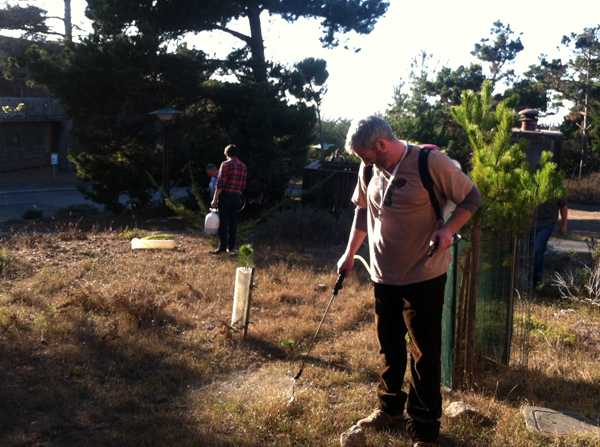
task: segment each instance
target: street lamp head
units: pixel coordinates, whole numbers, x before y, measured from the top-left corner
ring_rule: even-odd
[[[175,108],[167,107],[166,108],[162,108],[149,113],[147,115],[152,115],[157,117],[160,121],[166,123],[172,121],[179,115],[183,113]]]

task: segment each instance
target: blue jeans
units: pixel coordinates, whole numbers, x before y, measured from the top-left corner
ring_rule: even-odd
[[[554,230],[555,223],[537,226],[535,230],[534,249],[534,261],[533,282],[534,286],[538,285],[541,281],[543,277],[544,263],[544,256],[547,246],[548,241]]]

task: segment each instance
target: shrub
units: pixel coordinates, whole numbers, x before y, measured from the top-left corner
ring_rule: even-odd
[[[251,244],[245,244],[240,247],[238,257],[238,262],[241,266],[246,268],[254,266],[254,250]]]
[[[591,265],[583,265],[578,269],[567,271],[564,276],[559,273],[555,273],[555,277],[553,284],[557,287],[562,298],[593,305],[600,308],[600,245],[593,237],[588,243],[592,252],[592,260]]]
[[[28,220],[37,220],[42,218],[43,216],[43,211],[39,209],[35,208],[34,208],[26,210],[23,214],[21,218]]]

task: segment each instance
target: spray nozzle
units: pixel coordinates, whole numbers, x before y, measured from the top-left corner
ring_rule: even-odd
[[[336,295],[343,286],[343,282],[345,278],[346,273],[347,272],[343,271],[339,273],[338,277],[333,289],[333,294]]]

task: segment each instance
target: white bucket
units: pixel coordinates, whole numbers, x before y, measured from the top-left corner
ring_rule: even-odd
[[[204,232],[209,235],[217,234],[219,227],[219,217],[218,213],[216,209],[211,209],[209,213],[206,215],[204,225]]]

